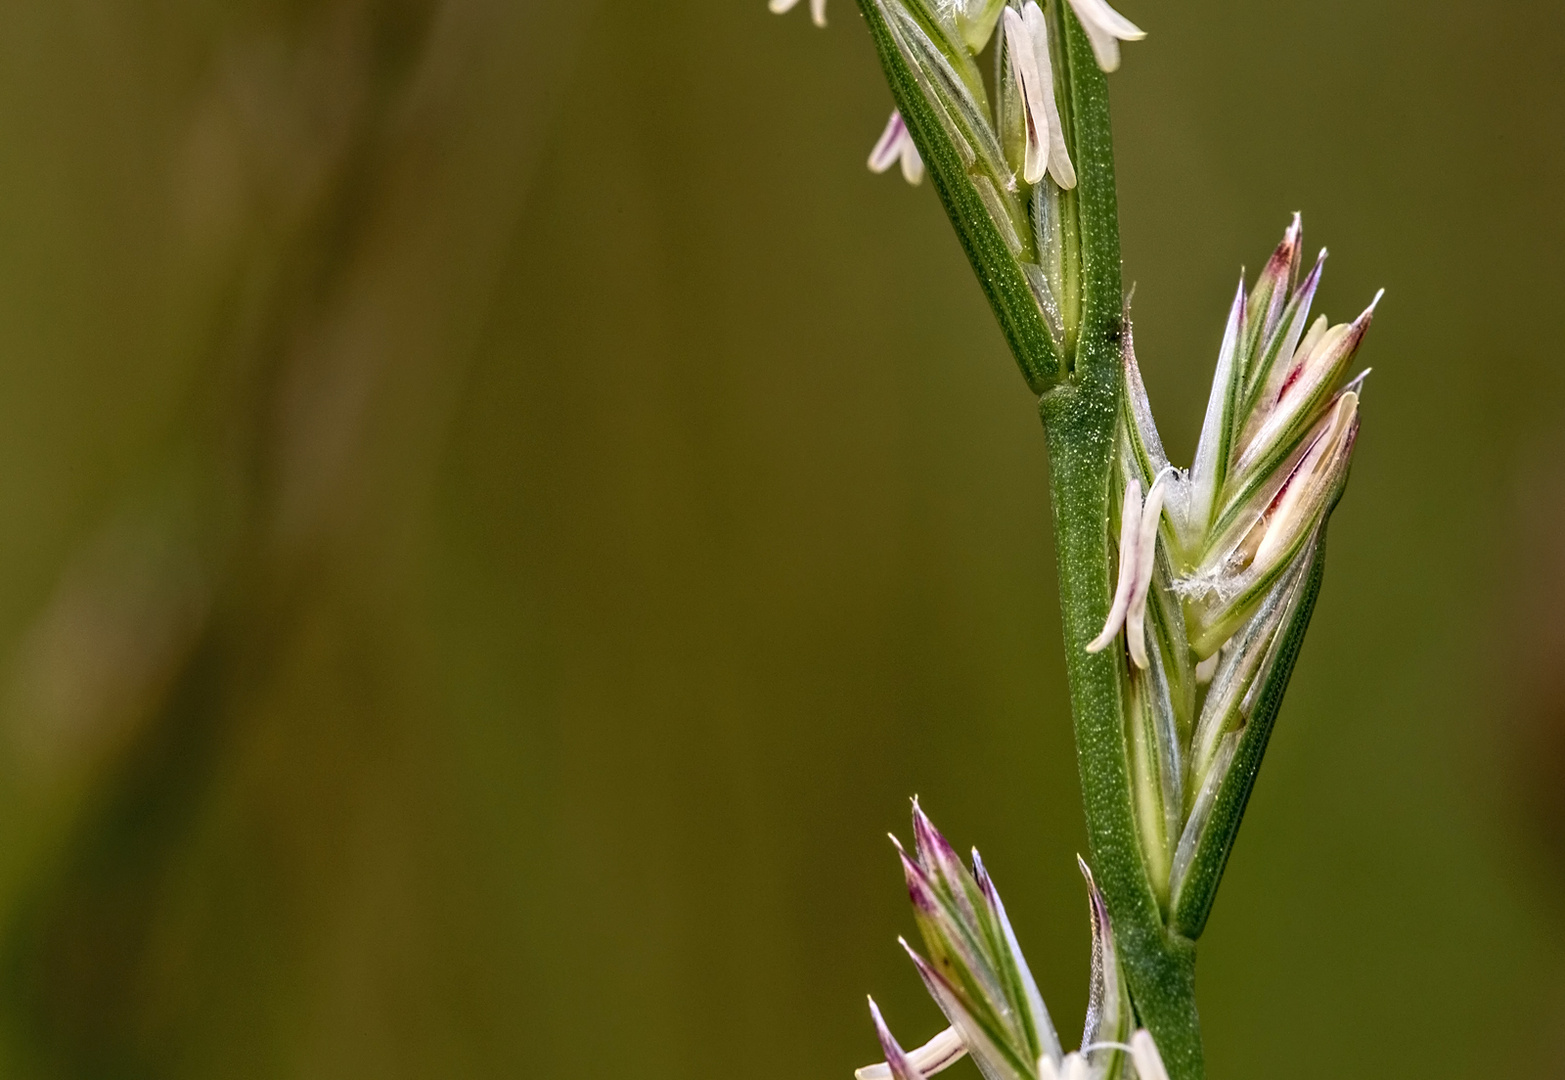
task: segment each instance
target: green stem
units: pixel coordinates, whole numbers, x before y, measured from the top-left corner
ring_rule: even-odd
[[[1073,15],[1062,19],[1078,182],[1082,269],[1081,328],[1070,379],[1042,396],[1040,407],[1048,442],[1064,636],[1083,794],[1094,870],[1113,919],[1116,939],[1140,1020],[1153,1034],[1173,1080],[1202,1080],[1204,1061],[1194,990],[1195,943],[1168,931],[1138,844],[1125,732],[1123,656],[1117,648],[1090,655],[1085,646],[1100,631],[1110,606],[1109,502],[1117,425],[1123,385],[1122,342],[1125,333],[1115,177],[1106,79],[1093,60],[1089,41]],[[1064,16],[1064,4],[1055,3],[1056,18]]]
[[[1125,734],[1120,651],[1086,652],[1086,645],[1101,628],[1109,607],[1108,495],[1114,428],[1114,405],[1120,390],[1117,375],[1117,330],[1102,326],[1089,302],[1078,354],[1078,378],[1046,394],[1039,405],[1048,439],[1064,635],[1082,789],[1094,875],[1108,905],[1121,958],[1140,1020],[1152,1033],[1174,1080],[1200,1080],[1204,1071],[1199,1022],[1194,995],[1194,943],[1166,930],[1137,839]]]
[[[1096,878],[1106,900],[1137,1013],[1156,1041],[1173,1080],[1204,1080],[1204,1064],[1194,992],[1194,944],[1167,930],[1137,842],[1125,732],[1122,657],[1117,649],[1089,655],[1084,648],[1104,623],[1110,604],[1108,522],[1110,479],[1123,380],[1121,353],[1124,328],[1117,208],[1107,86],[1081,26],[1060,0],[1048,5],[1064,46],[1066,122],[1078,177],[1075,199],[1080,251],[1080,324],[1073,358],[1058,355],[1019,267],[1007,249],[934,110],[897,46],[877,0],[859,0],[892,92],[1029,387],[1038,393],[1049,449],[1067,663],[1091,853]]]

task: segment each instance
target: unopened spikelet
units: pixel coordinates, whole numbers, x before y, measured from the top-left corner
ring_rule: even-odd
[[[1324,315],[1309,320],[1326,253],[1299,282],[1302,230],[1298,215],[1250,289],[1241,281],[1231,306],[1195,461],[1188,473],[1170,466],[1157,433],[1128,331],[1124,353],[1125,396],[1118,454],[1119,520],[1110,524],[1119,549],[1115,599],[1102,634],[1087,647],[1094,652],[1124,640],[1129,749],[1138,829],[1150,877],[1166,908],[1178,909],[1181,890],[1205,839],[1211,815],[1224,789],[1243,731],[1288,642],[1295,646],[1307,615],[1306,580],[1318,564],[1328,517],[1345,486],[1359,425],[1361,375],[1343,385],[1343,378],[1366,334],[1380,295],[1351,323],[1331,326]]]
[[[1064,1052],[996,889],[975,849],[970,870],[914,802],[914,855],[897,846],[928,960],[901,942],[951,1026],[917,1049],[905,1052],[892,1035],[872,998],[870,1008],[886,1061],[857,1070],[857,1080],[924,1080],[970,1054],[986,1080],[1132,1080],[1167,1080],[1151,1036],[1133,1030],[1133,1013],[1107,910],[1084,862],[1080,866],[1088,885],[1093,941],[1093,959],[1088,1013],[1080,1051]]]

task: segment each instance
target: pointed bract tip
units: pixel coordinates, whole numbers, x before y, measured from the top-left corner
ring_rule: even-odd
[[[910,1061],[890,1031],[872,996],[869,1000],[869,1005],[881,1047],[886,1056],[886,1063],[894,1080],[924,1080],[923,1074]]]
[[[934,970],[929,964],[908,942],[905,937],[899,935],[897,941],[922,975],[929,974],[935,974]]]
[[[1286,281],[1291,284],[1291,278],[1298,261],[1302,238],[1298,219],[1288,228],[1275,250],[1265,263],[1257,279],[1256,289],[1262,291],[1268,281],[1273,283],[1272,288]],[[1283,285],[1285,296],[1287,285]]]
[[[967,1055],[966,1046],[955,1027],[947,1027],[919,1048],[905,1052],[904,1056],[907,1063],[927,1077],[939,1073]],[[888,1063],[882,1062],[855,1070],[856,1080],[893,1080],[892,1068]]]
[[[1351,343],[1351,348],[1356,350],[1358,346],[1373,320],[1378,305],[1385,292],[1382,288],[1376,295],[1370,303],[1351,324],[1347,341]]]
[[[1097,890],[1094,877],[1090,867],[1083,856],[1078,853],[1077,858],[1078,868],[1082,875],[1091,893],[1096,894]]]
[[[944,857],[956,859],[955,850],[922,809],[916,796],[913,803],[913,820],[915,832],[915,844],[921,859]]]
[[[972,871],[977,885],[987,904],[991,909],[998,905],[998,896],[996,890],[978,851],[976,847],[971,851],[972,861]]]
[[[1083,857],[1077,854],[1078,867],[1084,878],[1089,891],[1089,902],[1095,919],[1106,922],[1108,918],[1106,904],[1096,884],[1095,879],[1089,866]]]
[[[1366,379],[1372,372],[1373,368],[1366,368],[1346,384],[1342,391],[1345,393],[1352,393],[1358,395]]]
[[[948,1001],[944,1000],[948,995],[954,998],[957,993],[952,987],[951,982],[930,962],[913,949],[904,939],[899,937],[899,941],[929,991],[944,1012],[947,1008]]]
[[[879,1040],[889,1059],[900,1056],[900,1048],[885,1022],[882,1014],[872,995],[867,995],[867,1001]]]

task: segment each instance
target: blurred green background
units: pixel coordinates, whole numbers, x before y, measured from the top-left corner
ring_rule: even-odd
[[[862,996],[872,991],[908,1043],[935,1032],[938,1018],[893,939],[912,928],[889,843],[915,791],[958,845],[980,843],[1067,1039],[1085,1009],[1088,925],[1073,855],[1085,845],[1066,709],[1040,425],[932,193],[862,167],[890,103],[852,4],[833,0],[828,33],[753,0],[147,0],[11,0],[0,7],[0,1044],[8,1075],[48,1077],[633,1077],[644,1080],[839,1078],[877,1055]],[[1200,984],[1213,1078],[1565,1076],[1565,545],[1565,385],[1556,338],[1565,249],[1565,9],[1555,3],[1123,1],[1149,35],[1113,80],[1126,265],[1142,366],[1175,457],[1189,457],[1235,272],[1260,263],[1298,208],[1308,244],[1332,247],[1322,309],[1345,319],[1384,285],[1353,487],[1334,521],[1328,586],[1202,952]]]

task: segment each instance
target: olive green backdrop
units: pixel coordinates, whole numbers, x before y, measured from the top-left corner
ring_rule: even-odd
[[[841,1079],[876,1055],[862,995],[872,991],[909,1042],[939,1024],[894,939],[912,928],[890,844],[915,792],[958,845],[981,844],[1059,1023],[1074,1038],[1085,1003],[1088,925],[1073,856],[1084,844],[1063,682],[1041,430],[933,194],[862,167],[890,104],[852,4],[833,0],[827,33],[754,0],[144,0],[12,0],[0,9],[0,1042],[9,1075],[48,1077],[634,1077],[638,1080]],[[1565,10],[1553,3],[1123,1],[1149,33],[1113,80],[1126,264],[1142,364],[1171,450],[1189,456],[1235,273],[1262,261],[1294,210],[1332,254],[1321,303],[1346,319],[1384,285],[1353,485],[1335,520],[1325,595],[1202,953],[1201,988],[1213,1078],[1565,1076],[1565,478],[1565,382],[1557,340],[1565,245]]]

